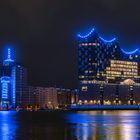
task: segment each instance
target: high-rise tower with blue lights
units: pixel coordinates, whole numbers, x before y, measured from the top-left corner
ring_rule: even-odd
[[[25,93],[26,93],[27,85],[27,70],[22,64],[15,62],[12,58],[11,54],[11,50],[12,49],[8,48],[7,53],[7,57],[3,62],[2,70],[1,81],[1,103],[2,107],[9,106],[14,108],[19,105],[22,105],[23,100],[22,100]]]

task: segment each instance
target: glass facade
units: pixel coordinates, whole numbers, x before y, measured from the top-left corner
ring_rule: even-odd
[[[79,42],[78,47],[78,71],[79,81],[82,82],[87,82],[91,83],[96,80],[97,81],[116,82],[120,81],[120,82],[128,78],[132,78],[134,81],[139,82],[139,70],[138,72],[139,66],[139,57],[138,53],[140,53],[139,51],[137,51],[127,52],[120,48],[120,47],[115,38],[114,38],[110,40],[106,40],[101,37],[97,34],[95,30],[90,30],[92,31],[87,34],[82,36],[83,35],[78,34],[78,38]]]
[[[127,77],[127,79],[130,78],[135,79],[135,81],[140,78],[140,76],[138,76],[138,64],[137,62],[125,61],[115,60],[111,60],[110,65],[109,67],[106,67],[106,78],[111,81],[111,80],[115,82],[116,81],[118,80],[119,81],[124,79],[124,81]]]
[[[2,76],[0,80],[1,84],[1,103],[2,107],[6,107],[5,106],[10,104],[11,102],[10,93],[9,95],[10,91],[11,88],[10,87],[11,82],[11,78],[7,76],[3,76],[3,78]]]
[[[88,33],[83,35],[79,34],[78,35],[78,67],[79,89],[79,104],[107,104],[105,105],[115,104],[119,105],[120,104],[131,104],[131,105],[140,103],[140,98],[139,94],[140,86],[140,64],[139,66],[140,58],[140,51],[139,49],[135,49],[131,51],[127,51],[126,49],[122,49],[119,45],[116,39],[117,38],[114,38],[110,40],[106,40],[99,36],[97,32],[93,29]]]
[[[12,50],[8,49],[7,57],[3,62],[3,64],[1,74],[1,102],[3,103],[5,102],[10,107],[15,108],[17,106],[22,105],[22,98],[27,90],[27,71],[25,67],[22,64],[14,62],[15,61],[11,59],[11,51]]]

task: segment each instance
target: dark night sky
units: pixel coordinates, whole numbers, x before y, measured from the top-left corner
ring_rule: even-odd
[[[2,57],[4,48],[6,44],[11,44],[11,46],[14,46],[14,52],[16,53],[16,57],[17,61],[20,61],[26,65],[28,69],[28,80],[30,85],[48,86],[49,85],[62,85],[65,87],[76,87],[77,83],[77,75],[76,36],[77,33],[89,30],[94,26],[101,36],[102,35],[104,38],[109,39],[116,36],[121,47],[130,48],[130,49],[140,47],[140,0],[21,0],[0,0],[0,50],[1,51],[0,58],[2,63]]]

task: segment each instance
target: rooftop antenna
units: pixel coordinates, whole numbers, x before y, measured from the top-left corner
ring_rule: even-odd
[[[7,59],[11,59],[11,50],[12,49],[8,48],[8,54]]]
[[[11,59],[11,48],[8,48],[7,51],[7,57],[4,61],[4,64],[10,64],[8,63],[13,62],[15,61]]]

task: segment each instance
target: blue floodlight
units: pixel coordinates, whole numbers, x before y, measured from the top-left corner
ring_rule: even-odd
[[[11,50],[12,49],[8,48],[8,54],[7,58],[10,59],[11,59]]]
[[[137,52],[140,53],[139,49],[138,48],[132,51],[126,51],[123,49],[121,49],[123,53],[128,54],[126,55],[131,55],[137,53]]]
[[[115,38],[114,38],[110,40],[106,40],[101,37],[99,37],[100,39],[106,43],[110,43],[115,41],[117,39]]]
[[[90,36],[95,30],[93,27],[90,32],[85,35],[78,34],[77,36],[80,38],[86,38]]]
[[[15,107],[16,101],[16,67],[13,67],[12,72],[11,87],[12,85],[12,106]]]

